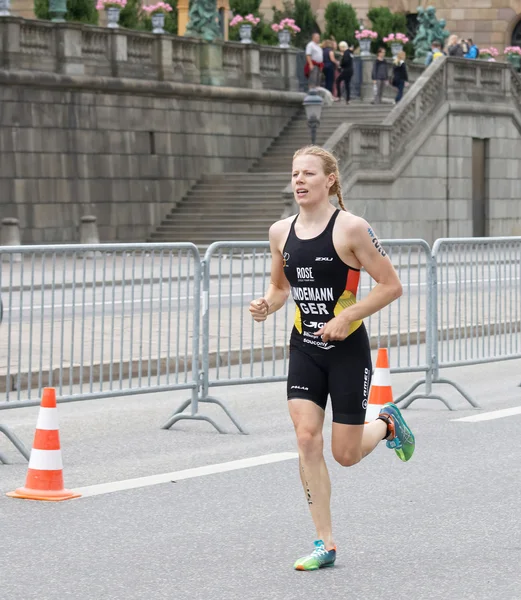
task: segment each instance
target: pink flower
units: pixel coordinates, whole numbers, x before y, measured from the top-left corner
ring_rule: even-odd
[[[128,0],[98,0],[96,6],[96,10],[101,11],[112,7],[122,9],[126,6]]]
[[[508,46],[510,47],[506,47],[504,51],[504,54],[508,55],[512,55],[516,54],[521,55],[521,47],[517,46]]]
[[[171,6],[161,0],[155,4],[143,6],[141,9],[149,15],[162,12],[165,13],[171,12],[173,10]]]

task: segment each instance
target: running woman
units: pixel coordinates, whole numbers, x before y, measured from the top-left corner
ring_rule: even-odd
[[[272,224],[269,235],[272,256],[271,281],[265,296],[252,302],[249,309],[255,321],[261,322],[284,305],[291,291],[296,307],[295,323],[291,335],[287,391],[289,410],[297,436],[300,476],[317,534],[313,552],[294,563],[297,570],[314,570],[335,565],[336,551],[332,530],[330,506],[331,484],[323,453],[323,426],[327,396],[331,397],[333,418],[332,431],[332,454],[337,462],[346,467],[354,465],[371,452],[384,438],[402,461],[410,460],[415,448],[414,437],[397,407],[391,403],[384,405],[376,421],[364,425],[372,369],[369,340],[362,320],[382,309],[402,294],[402,287],[397,274],[369,224],[365,220],[345,211],[337,162],[332,154],[317,146],[308,146],[297,151],[293,159],[292,186],[299,214]],[[361,267],[378,283],[363,300],[357,303],[356,297]],[[329,198],[336,194],[341,211],[331,204]]]

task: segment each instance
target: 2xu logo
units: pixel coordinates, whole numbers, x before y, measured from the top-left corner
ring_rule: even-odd
[[[329,262],[333,261],[333,258],[331,257],[316,257],[315,261],[322,261]]]

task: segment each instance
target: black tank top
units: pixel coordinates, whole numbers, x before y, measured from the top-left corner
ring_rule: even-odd
[[[350,267],[341,260],[336,251],[333,242],[333,230],[335,222],[340,211],[337,209],[322,233],[312,239],[299,239],[295,233],[295,225],[298,215],[293,221],[283,250],[284,272],[290,284],[293,298],[296,304],[295,325],[292,334],[292,341],[297,341],[308,347],[313,346],[329,350],[340,342],[328,343],[323,342],[313,334],[327,322],[339,314],[343,309],[356,303],[356,295],[361,271]],[[349,336],[363,323],[359,320],[352,323],[349,332]]]

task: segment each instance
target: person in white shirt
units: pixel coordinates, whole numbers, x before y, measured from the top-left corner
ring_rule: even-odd
[[[320,40],[320,34],[315,32],[312,36],[312,40],[306,45],[306,58],[309,70],[309,89],[313,89],[320,86],[320,79],[323,63],[323,51],[319,44]]]

